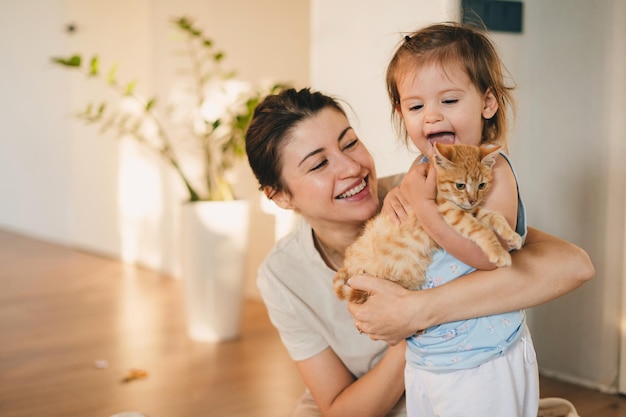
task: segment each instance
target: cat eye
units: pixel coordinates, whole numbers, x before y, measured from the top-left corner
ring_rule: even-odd
[[[480,183],[478,187],[479,190],[483,190],[485,189],[487,184],[485,183]]]
[[[455,186],[457,190],[464,190],[466,186],[464,183],[455,183]]]

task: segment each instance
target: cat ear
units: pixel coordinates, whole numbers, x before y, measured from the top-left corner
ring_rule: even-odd
[[[449,168],[455,165],[451,160],[451,156],[454,151],[454,145],[448,145],[442,144],[435,142],[434,145],[434,152],[433,156],[435,164],[444,168]]]
[[[481,163],[490,168],[491,168],[495,165],[496,159],[502,146],[488,147],[484,147],[483,145],[480,149]]]
[[[483,98],[483,102],[484,102],[483,106],[482,115],[484,119],[491,119],[496,113],[498,109],[498,103],[496,98],[491,89],[489,88],[486,92]]]

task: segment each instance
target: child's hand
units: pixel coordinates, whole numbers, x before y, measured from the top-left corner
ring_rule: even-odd
[[[399,187],[395,187],[388,192],[384,199],[382,208],[381,209],[381,214],[389,217],[394,223],[398,224],[406,220],[411,209],[409,202],[403,197]]]
[[[413,164],[403,179],[400,185],[400,193],[404,196],[419,219],[423,210],[433,209],[437,194],[436,173],[434,166],[424,161],[423,163]]]

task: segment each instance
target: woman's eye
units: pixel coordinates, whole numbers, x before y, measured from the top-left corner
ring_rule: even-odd
[[[465,184],[463,183],[455,183],[455,186],[457,190],[464,190],[465,188]]]
[[[351,141],[347,143],[348,144],[344,147],[344,151],[346,149],[349,149],[355,147],[359,142],[359,140],[357,139],[355,139]]]
[[[327,160],[325,159],[313,167],[312,166],[311,171],[315,171],[320,169],[324,167],[327,163]]]

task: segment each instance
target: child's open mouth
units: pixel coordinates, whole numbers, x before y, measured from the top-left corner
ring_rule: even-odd
[[[434,146],[434,143],[453,144],[455,143],[455,134],[451,132],[441,132],[437,133],[428,135],[428,142],[432,145],[430,146]]]

